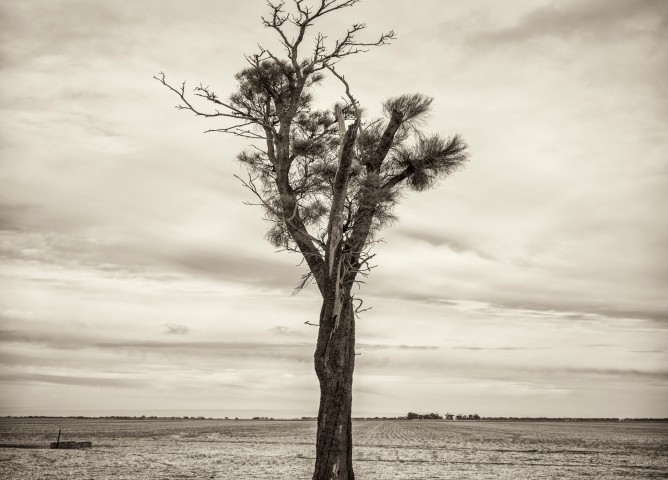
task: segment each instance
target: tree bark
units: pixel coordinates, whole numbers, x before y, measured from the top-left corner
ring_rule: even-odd
[[[354,480],[352,461],[352,388],[355,354],[355,337],[354,310],[350,294],[346,293],[341,301],[340,309],[337,316],[337,303],[334,298],[325,298],[321,312],[319,337],[315,355],[315,366],[320,385],[320,404],[318,418],[316,448],[316,459],[313,480]]]

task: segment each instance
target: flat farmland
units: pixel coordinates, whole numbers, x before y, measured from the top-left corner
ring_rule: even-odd
[[[315,421],[51,419],[0,419],[0,444],[34,445],[41,448],[0,448],[0,478],[6,479],[309,479],[314,461]],[[390,421],[354,421],[354,456],[356,477],[362,480],[409,479],[463,479],[668,478],[668,425],[659,423],[603,423]],[[44,447],[56,439],[58,428],[63,430],[62,441],[93,441],[93,448],[82,450],[51,450]]]

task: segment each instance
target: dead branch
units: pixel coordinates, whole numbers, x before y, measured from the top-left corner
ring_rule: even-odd
[[[345,87],[346,96],[350,102],[350,106],[354,109],[356,119],[361,117],[361,112],[359,106],[359,102],[353,97],[351,92],[350,87],[344,76],[339,74],[332,65],[327,65],[327,69],[338,78]],[[360,130],[361,128],[361,122],[360,124]]]
[[[362,308],[363,302],[362,298],[354,297],[352,299],[353,302],[358,301],[359,301],[359,305],[358,306],[354,308],[354,312],[357,318],[360,318],[360,314],[366,311],[370,311],[373,307]]]
[[[256,132],[243,128],[250,125],[255,125],[255,122],[249,121],[244,123],[222,128],[210,129],[203,132],[206,133],[231,133],[234,135],[246,138],[253,139],[262,139],[266,140],[266,136],[261,135]]]
[[[195,88],[195,95],[202,97],[230,111],[228,112],[223,112],[219,110],[212,112],[205,112],[198,109],[186,98],[185,91],[186,82],[184,81],[179,88],[174,87],[166,82],[166,76],[162,71],[157,75],[152,77],[165,86],[179,97],[182,103],[174,107],[180,110],[188,110],[192,112],[197,116],[208,118],[222,117],[247,120],[251,123],[262,125],[273,129],[272,125],[267,123],[262,119],[254,116],[249,112],[243,112],[236,108],[226,103],[219,100],[217,96],[206,87],[199,86]]]

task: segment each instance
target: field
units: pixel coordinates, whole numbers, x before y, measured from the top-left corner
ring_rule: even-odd
[[[314,460],[315,421],[301,421],[46,419],[4,419],[0,420],[0,444],[28,444],[45,447],[57,437],[58,428],[63,430],[62,441],[93,441],[93,448],[84,450],[65,450],[0,448],[0,478],[7,479],[272,479],[309,479]],[[354,457],[356,477],[360,479],[461,479],[668,478],[668,425],[656,423],[546,423],[408,421],[355,421],[354,426]]]

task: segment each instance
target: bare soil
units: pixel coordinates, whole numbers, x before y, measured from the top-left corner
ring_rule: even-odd
[[[315,439],[315,421],[159,420],[67,419],[6,419],[0,419],[0,444],[26,445],[44,448],[0,448],[0,479],[52,479],[90,478],[101,479],[309,479],[314,465]],[[617,479],[668,478],[668,425],[659,423],[442,422],[444,421],[355,421],[353,427],[355,473],[360,480],[413,479]],[[93,447],[85,450],[49,450],[49,443],[54,441],[59,429],[63,430],[62,441],[93,441]]]

